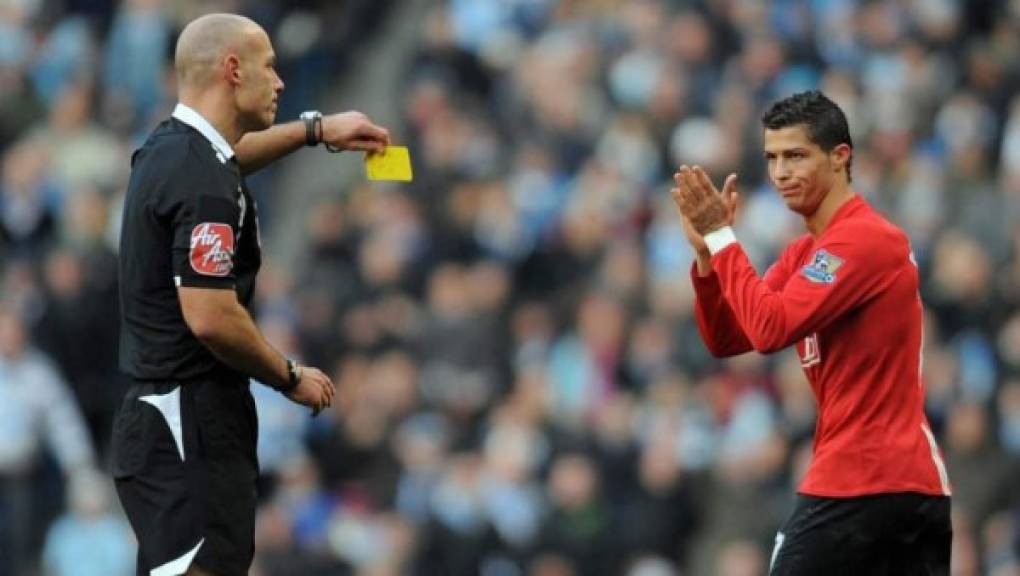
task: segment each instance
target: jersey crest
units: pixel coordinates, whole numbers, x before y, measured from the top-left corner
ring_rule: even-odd
[[[199,274],[222,277],[227,275],[232,271],[234,248],[234,235],[230,224],[208,222],[197,225],[193,230],[191,235],[189,260],[192,267]]]
[[[844,264],[844,260],[823,249],[816,251],[812,259],[812,263],[802,267],[801,271],[802,275],[812,282],[823,284],[832,284],[836,279],[836,271]]]

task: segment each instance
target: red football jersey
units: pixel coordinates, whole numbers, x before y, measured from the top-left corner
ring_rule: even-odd
[[[948,495],[950,490],[943,460],[924,413],[924,386],[921,379],[922,345],[922,306],[919,294],[919,274],[906,235],[876,212],[857,195],[840,207],[818,239],[808,234],[791,243],[762,279],[758,276],[740,245],[734,241],[712,256],[713,273],[703,279],[691,270],[697,296],[696,315],[700,333],[711,353],[724,357],[755,350],[766,354],[795,344],[818,405],[812,464],[799,490],[803,494],[827,497],[843,497],[892,492],[915,492],[933,495]]]

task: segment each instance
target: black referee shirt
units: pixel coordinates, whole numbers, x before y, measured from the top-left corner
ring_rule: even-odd
[[[256,208],[228,143],[193,110],[179,104],[172,117],[160,124],[132,157],[132,169],[124,206],[119,258],[121,314],[120,362],[122,370],[137,379],[176,380],[232,371],[220,362],[193,335],[184,320],[176,286],[235,290],[241,304],[250,309],[256,276],[261,260]]]

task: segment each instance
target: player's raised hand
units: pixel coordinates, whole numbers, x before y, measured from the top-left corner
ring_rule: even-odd
[[[335,387],[331,380],[321,370],[310,367],[302,367],[297,386],[285,394],[294,402],[313,408],[313,415],[331,405],[335,391]]]
[[[722,193],[715,187],[703,169],[698,166],[691,168],[684,164],[674,176],[677,186],[671,190],[672,197],[684,221],[685,231],[696,250],[703,247],[703,235],[733,223],[735,216],[737,202],[736,175],[731,173],[725,180]]]
[[[324,115],[322,119],[322,140],[331,151],[341,151],[346,150],[372,152],[381,152],[385,146],[390,144],[389,132],[384,128],[373,123],[365,114],[355,111]]]
[[[710,256],[708,248],[702,235],[696,231],[687,216],[682,213],[678,206],[678,211],[686,238],[692,247],[698,255],[706,257]],[[674,188],[671,192],[676,202],[677,191]]]

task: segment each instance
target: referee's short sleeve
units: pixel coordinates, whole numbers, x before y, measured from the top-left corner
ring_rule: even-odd
[[[177,191],[185,195],[186,200],[182,202],[173,222],[172,267],[176,286],[233,289],[235,285],[234,262],[239,230],[240,209],[238,203],[216,192],[191,191]]]

